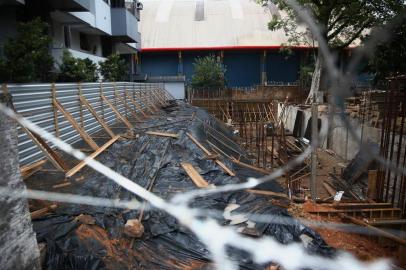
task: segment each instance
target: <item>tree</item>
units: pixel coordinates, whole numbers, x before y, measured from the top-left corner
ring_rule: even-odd
[[[4,81],[17,82],[22,82],[45,81],[49,78],[53,65],[53,59],[49,52],[49,47],[52,40],[50,36],[47,34],[48,24],[44,22],[39,18],[35,18],[34,20],[24,23],[19,23],[17,27],[17,36],[7,40],[4,46],[4,51],[5,59],[0,62],[0,76]]]
[[[406,15],[403,13],[402,23],[393,28],[392,37],[388,42],[381,42],[377,47],[365,70],[366,72],[370,72],[374,74],[374,81],[384,80],[385,78],[400,75],[406,75],[406,24],[404,23],[406,20]]]
[[[211,55],[211,56],[202,57],[198,57],[193,64],[194,69],[194,73],[192,77],[191,86],[195,89],[224,89],[226,84],[225,79],[225,72],[226,70],[220,61],[217,60],[215,56]]]
[[[103,62],[99,62],[100,70],[101,75],[102,75],[104,80],[109,81],[124,81],[128,79],[128,74],[129,68],[125,60],[121,58],[119,54],[112,54]]]
[[[73,57],[69,51],[65,50],[63,53],[62,62],[60,66],[59,65],[60,70],[59,81],[68,82],[94,82],[98,80],[98,76],[97,65],[87,58],[85,59],[81,59]]]
[[[358,39],[361,39],[368,34],[367,30],[385,23],[394,16],[393,10],[400,6],[404,5],[402,0],[333,0],[329,1],[319,0],[297,0],[298,3],[306,8],[311,12],[316,23],[320,28],[322,36],[332,50],[339,51],[346,48]],[[295,11],[287,4],[285,0],[275,0],[271,1],[283,12],[287,15],[281,16],[274,15],[268,26],[271,31],[283,29],[288,37],[288,45],[294,45],[306,43],[313,43],[313,39],[310,33],[309,29],[302,27]],[[320,49],[316,55],[315,68],[312,77],[312,82],[308,100],[313,98],[318,93],[323,66],[323,61]],[[257,0],[264,5],[270,4],[269,0]]]

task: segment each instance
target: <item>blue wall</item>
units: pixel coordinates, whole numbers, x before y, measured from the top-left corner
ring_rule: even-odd
[[[240,52],[236,51],[229,52],[224,52],[224,64],[226,68],[226,79],[228,87],[247,87],[260,84],[261,76],[260,56],[260,52],[256,52],[244,51]]]
[[[229,87],[248,87],[261,84],[261,57],[262,51],[244,51],[224,51],[224,64],[226,68],[226,79]],[[299,79],[300,57],[300,52],[295,52],[293,55],[287,56],[276,51],[267,51],[266,70],[268,81],[289,82],[294,82]],[[179,66],[178,63],[178,52],[168,52],[162,53],[148,52],[140,54],[141,64],[141,72],[153,76],[173,76],[178,75]],[[183,73],[189,83],[193,74],[193,63],[197,57],[203,57],[209,55],[213,55],[217,56],[221,53],[218,51],[189,51],[182,52],[183,64]]]
[[[172,53],[151,53],[141,54],[140,61],[141,59],[141,72],[150,76],[174,76],[178,75],[178,56],[176,52]]]
[[[266,67],[267,77],[267,81],[288,82],[294,82],[299,80],[300,68],[300,52],[295,52],[291,55],[287,56],[288,55],[280,53],[277,51],[270,51],[267,55]]]

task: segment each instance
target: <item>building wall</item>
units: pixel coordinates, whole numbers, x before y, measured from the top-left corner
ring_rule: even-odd
[[[16,16],[16,11],[14,7],[0,7],[0,58],[3,54],[3,48],[4,44],[8,38],[11,38],[15,36],[17,27]]]
[[[246,51],[223,51],[223,62],[226,68],[226,72],[225,76],[229,87],[249,87],[261,84],[261,78],[262,68],[266,73],[268,82],[272,81],[288,83],[299,81],[301,52],[299,51],[288,57],[278,51],[267,51],[265,65],[263,65],[262,60],[263,51],[256,50],[254,51],[244,50]],[[193,64],[198,57],[202,57],[210,55],[220,56],[221,51],[188,51],[182,52],[182,66],[179,65],[178,52],[173,51],[171,52],[141,52],[140,56],[141,62],[140,61],[141,72],[150,76],[176,76],[181,70],[181,75],[185,75],[186,82],[190,82],[193,75]]]
[[[141,63],[141,72],[149,75],[150,76],[174,76],[178,75],[178,56],[176,52],[172,52],[168,53],[152,53],[144,54],[140,57]]]
[[[255,85],[259,85],[261,76],[260,56],[260,52],[241,52],[224,52],[224,64],[226,69],[226,73],[225,75],[227,84],[231,87],[249,87]]]

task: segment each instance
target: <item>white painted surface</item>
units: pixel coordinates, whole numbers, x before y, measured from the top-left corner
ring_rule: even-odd
[[[110,35],[111,35],[112,31],[111,30],[111,13],[110,6],[102,0],[95,0],[96,6],[95,5],[96,19],[96,28],[97,28],[106,33]]]
[[[165,90],[169,92],[175,99],[185,99],[185,86],[184,82],[165,82],[164,85]]]
[[[105,58],[88,53],[81,51],[72,49],[56,48],[54,49],[52,49],[52,55],[57,63],[58,65],[59,63],[60,65],[63,54],[64,49],[65,50],[68,50],[72,55],[73,57],[83,59],[89,58],[91,60],[95,63],[97,64],[101,61],[105,61],[107,59]]]

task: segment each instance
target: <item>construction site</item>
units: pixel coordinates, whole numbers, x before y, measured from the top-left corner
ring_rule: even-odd
[[[99,1],[111,10],[111,17],[122,9],[141,22],[142,44],[127,49],[141,40],[124,33],[111,39],[118,52],[127,45],[121,57],[130,69],[129,80],[107,80],[105,72],[97,82],[82,81],[17,83],[10,80],[2,81],[0,96],[0,176],[0,269],[279,269],[406,269],[406,137],[406,76],[398,73],[373,83],[360,82],[362,74],[356,74],[351,57],[358,59],[358,51],[346,48],[339,56],[324,47],[322,39],[317,46],[290,46],[292,57],[281,54],[289,37],[267,24],[278,14],[290,14],[283,5],[241,0],[231,1],[217,0],[149,1],[135,1]],[[103,35],[96,28],[83,30],[70,16],[84,12],[98,16],[97,0],[86,8],[85,1],[56,1],[52,5],[52,27],[63,25],[71,27],[64,38],[78,30],[83,45],[84,35]],[[0,3],[0,8],[19,9],[39,6],[29,0],[21,4]],[[311,28],[312,21],[298,11],[294,1],[287,5]],[[312,55],[316,55],[310,76],[306,76],[304,66]],[[106,48],[105,37],[94,48],[96,59],[99,46]],[[207,25],[217,25],[219,29],[208,35]],[[358,46],[359,35],[347,44]],[[112,20],[111,32],[118,31]]]

